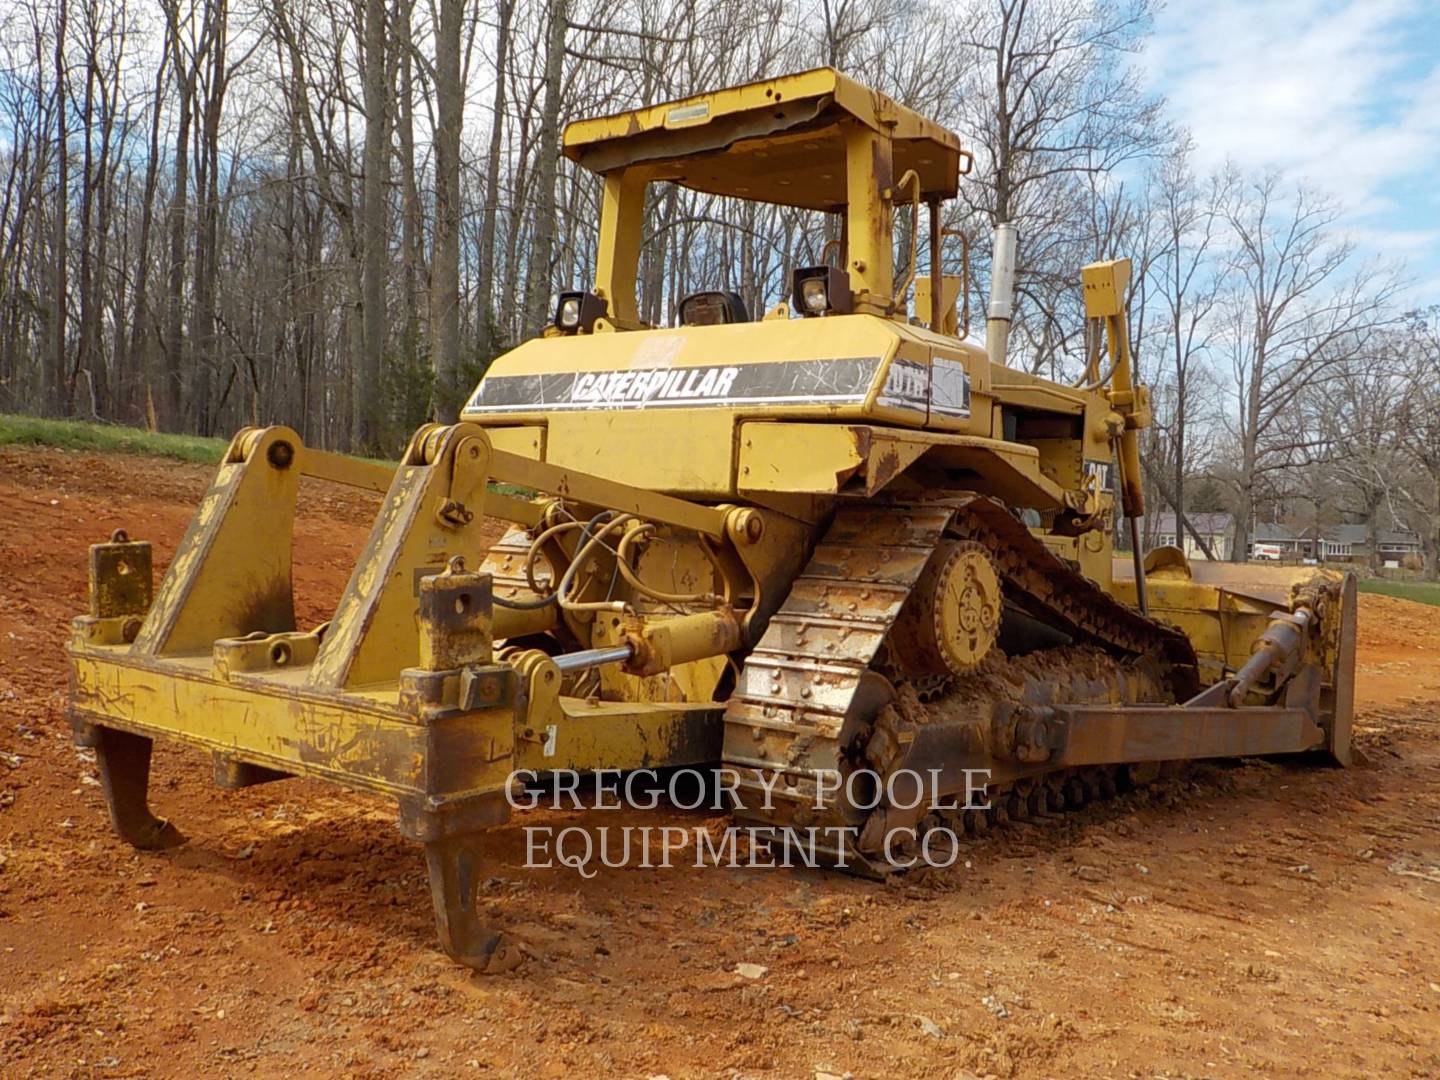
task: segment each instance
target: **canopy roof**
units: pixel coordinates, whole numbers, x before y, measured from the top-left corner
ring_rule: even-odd
[[[604,117],[571,122],[564,131],[565,156],[600,174],[634,165],[649,165],[652,177],[704,192],[809,209],[834,211],[846,204],[846,125],[856,121],[893,140],[893,175],[897,181],[911,168],[919,174],[924,197],[952,198],[956,193],[962,152],[956,134],[831,68],[819,68]]]

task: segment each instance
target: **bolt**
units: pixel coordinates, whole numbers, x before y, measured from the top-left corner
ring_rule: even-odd
[[[281,470],[287,469],[292,463],[294,458],[294,448],[287,442],[281,440],[271,444],[267,452],[267,459],[274,468]]]

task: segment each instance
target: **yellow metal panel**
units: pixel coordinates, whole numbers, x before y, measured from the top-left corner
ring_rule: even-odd
[[[585,770],[648,768],[719,761],[722,736],[721,711],[712,705],[654,704],[639,702],[590,702],[562,696],[559,701],[562,716],[554,718],[554,732],[546,732],[547,720],[537,717],[530,718],[532,737],[516,743],[515,768],[541,770],[571,769]]]
[[[868,404],[884,381],[887,361],[906,334],[903,325],[866,314],[820,318],[533,339],[497,359],[464,411],[464,419],[488,426],[546,422],[546,459],[609,475],[618,464],[627,483],[697,493],[729,490],[729,479],[721,481],[720,456],[727,456],[733,435],[720,432],[737,417],[777,416],[859,420],[875,415]],[[847,381],[836,380],[834,394],[812,389],[785,389],[807,361],[818,380],[844,369]],[[672,478],[662,482],[625,459],[611,438],[637,444],[644,461]],[[731,392],[709,399],[707,387],[743,386],[750,376],[775,392]],[[925,423],[924,413],[892,410],[890,420],[918,427]],[[657,382],[681,391],[668,397],[654,391]],[[704,440],[695,424],[704,424]]]
[[[304,451],[298,435],[288,428],[276,427],[238,434],[180,544],[136,639],[135,651],[148,654],[209,653],[214,640],[260,630],[275,632],[295,630],[291,570],[292,526],[301,471],[293,459]]]
[[[510,523],[533,527],[538,525],[542,519],[543,505],[539,502],[512,496],[493,490],[487,492],[485,497],[484,514]]]
[[[644,214],[646,179],[642,171],[637,169],[624,169],[608,174],[604,181],[598,250],[602,258],[596,268],[596,293],[608,300],[610,318],[632,324],[638,317],[636,302],[636,277]]]
[[[866,126],[852,125],[845,130],[846,174],[847,267],[857,310],[863,310],[868,303],[878,315],[887,313],[894,291],[891,187],[893,183],[891,142]]]
[[[846,357],[888,357],[904,330],[899,324],[875,317],[859,315],[708,326],[682,327],[626,333],[564,336],[530,339],[495,360],[485,377],[630,369],[645,370]],[[505,423],[546,417],[542,410],[506,416]]]
[[[542,461],[545,460],[545,427],[541,425],[527,425],[522,426],[486,428],[493,448],[498,451]]]
[[[503,790],[510,768],[514,716],[510,708],[477,713],[427,726],[362,696],[306,693],[291,673],[282,678],[243,677],[232,683],[213,681],[173,660],[147,665],[116,661],[115,650],[72,651],[72,703],[82,720],[153,736],[169,736],[286,772],[329,779],[351,787],[391,794],[459,795],[480,790]]]
[[[855,428],[848,425],[822,425],[751,422],[741,426],[738,486],[739,491],[818,492],[835,493],[868,463],[868,454],[860,445]]]
[[[387,491],[393,478],[396,466],[391,462],[374,461],[305,447],[299,458],[302,475],[382,493]]]
[[[1191,641],[1199,657],[1212,665],[1211,677],[1218,677],[1217,667],[1239,668],[1250,656],[1252,644],[1265,629],[1273,611],[1288,607],[1288,586],[1271,599],[1247,594],[1256,590],[1246,588],[1237,581],[1237,589],[1194,580],[1177,570],[1164,570],[1147,575],[1147,594],[1151,615],[1182,630]],[[1128,557],[1113,560],[1114,580],[1110,590],[1116,597],[1132,605],[1137,602],[1132,563]],[[1191,568],[1197,570],[1206,564],[1191,563]]]
[[[664,476],[665,460],[683,459],[686,441],[672,440],[668,455],[665,445],[636,438],[631,424],[615,425],[613,445],[598,443],[586,448],[586,428],[576,432],[565,424],[574,417],[557,417],[550,430],[550,461],[542,463],[501,452],[494,452],[492,470],[496,479],[573,499],[581,503],[624,511],[652,521],[693,529],[714,537],[724,536],[724,513],[626,482],[626,464],[645,477],[655,477],[657,468]],[[596,413],[587,418],[598,423],[615,420],[616,413]],[[728,469],[730,449],[727,423],[723,450]],[[585,460],[571,465],[566,460],[571,452]],[[591,472],[598,466],[605,471],[604,477]]]
[[[563,152],[592,171],[605,174],[645,163],[655,179],[668,179],[694,189],[791,206],[837,210],[845,205],[845,128],[859,125],[893,142],[896,170],[916,169],[926,197],[952,198],[956,193],[962,154],[958,137],[936,123],[831,69],[821,68],[603,117],[575,121],[566,127]]]
[[[1026,376],[1012,370],[1000,368],[994,372],[993,392],[996,399],[1004,404],[1013,404],[1034,409],[1075,414],[1082,414],[1085,409],[1086,394]],[[1005,373],[1003,379],[999,375],[1000,370]]]
[[[1108,318],[1122,314],[1131,272],[1131,264],[1129,258],[1090,264],[1082,268],[1081,274],[1087,318]]]
[[[732,489],[733,419],[725,411],[687,409],[658,412],[588,412],[553,415],[550,426],[547,454],[550,465],[604,475],[609,479],[641,489],[696,496],[726,497]]]
[[[830,68],[826,67],[759,81],[603,117],[578,120],[567,125],[563,138],[567,155],[577,158],[579,150],[587,145],[659,130],[690,127],[738,112],[772,109],[779,103],[803,99],[816,101],[833,96],[846,114],[881,132],[892,132],[896,139],[928,138],[946,146],[959,148],[958,137],[920,114]]]
[[[741,427],[739,488],[760,491],[834,493],[861,478],[858,489],[869,494],[882,488],[923,454],[927,463],[971,471],[976,475],[955,486],[998,496],[1018,505],[1048,508],[1060,505],[1064,492],[1040,472],[1038,452],[1030,446],[974,436],[865,425],[822,425],[782,422],[750,422]]]
[[[958,336],[957,304],[963,280],[960,275],[942,275],[940,286],[940,299],[942,314],[941,324],[930,329],[951,336]],[[914,306],[917,313],[928,323],[933,301],[933,276],[923,275],[916,278]]]

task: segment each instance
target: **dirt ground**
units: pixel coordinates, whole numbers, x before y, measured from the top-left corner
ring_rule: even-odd
[[[154,543],[157,565],[170,557],[210,470],[133,458],[0,449],[0,1073],[9,1076],[323,1076],[912,1077],[1059,1076],[1440,1076],[1440,610],[1382,597],[1362,596],[1357,767],[1346,772],[1258,763],[1212,768],[1040,825],[1015,825],[968,848],[963,864],[921,882],[878,885],[813,872],[777,869],[602,870],[590,881],[567,869],[525,870],[522,822],[496,830],[483,902],[531,953],[519,972],[486,979],[452,966],[436,948],[421,855],[397,834],[389,804],[296,780],[234,792],[215,790],[205,756],[169,745],[158,749],[152,800],[191,840],[168,854],[137,854],[110,832],[90,752],[74,749],[64,717],[66,624],[85,607],[85,548],[119,526]],[[303,624],[320,622],[343,584],[372,509],[367,498],[333,489],[305,493],[297,539],[297,589]],[[656,820],[694,827],[713,818],[671,810]],[[561,825],[579,816],[551,810],[523,820]],[[737,963],[764,967],[758,979],[736,973]]]

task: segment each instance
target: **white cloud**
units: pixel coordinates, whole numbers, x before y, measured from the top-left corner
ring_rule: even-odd
[[[1440,165],[1440,21],[1430,0],[1175,0],[1158,18],[1155,37],[1143,60],[1154,88],[1169,98],[1176,116],[1194,135],[1199,165],[1216,166],[1228,158],[1247,168],[1277,168],[1295,180],[1303,178],[1334,193],[1347,205],[1352,222],[1383,215],[1426,216],[1404,222],[1412,231],[1440,224],[1440,211],[1424,178]]]

